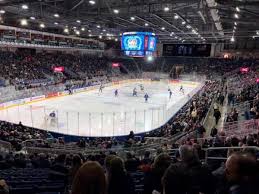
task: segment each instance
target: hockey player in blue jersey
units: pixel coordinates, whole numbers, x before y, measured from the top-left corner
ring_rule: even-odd
[[[147,93],[144,95],[145,101],[147,104],[148,100],[149,97]]]
[[[118,98],[118,89],[116,89],[114,93],[116,98],[117,96]]]

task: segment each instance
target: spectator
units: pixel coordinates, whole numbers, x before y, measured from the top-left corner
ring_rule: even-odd
[[[188,174],[185,170],[184,166],[177,164],[172,164],[166,171],[162,179],[163,190],[163,194],[185,194],[190,193],[191,189],[191,184],[189,179]]]
[[[54,164],[51,168],[52,170],[60,173],[61,175],[66,176],[68,174],[68,170],[66,166],[65,165],[66,155],[64,154],[59,155],[56,159],[56,162]]]
[[[162,179],[164,173],[171,163],[171,159],[169,155],[163,153],[159,155],[158,155],[153,164],[150,172],[146,173],[144,180],[144,194],[152,194],[152,193],[154,190],[161,193],[162,191],[161,179]]]
[[[231,155],[227,160],[226,165],[226,175],[229,185],[230,183],[229,194],[257,194],[259,193],[258,182],[258,167],[256,162],[256,158],[250,154],[242,153],[238,153],[236,152]]]
[[[81,167],[82,163],[82,158],[81,160],[80,156],[77,155],[73,156],[72,165],[72,166],[69,171],[69,183],[73,184],[72,183],[77,172],[80,167]]]
[[[100,165],[96,162],[86,162],[79,168],[73,181],[71,194],[106,194],[107,185],[106,182],[104,171]]]
[[[216,125],[217,125],[220,118],[221,118],[221,114],[219,110],[217,108],[214,112],[215,122],[216,120]]]
[[[108,194],[134,194],[135,190],[133,181],[130,176],[126,171],[123,160],[119,157],[118,158],[117,156],[113,158],[110,163],[110,167],[108,171]]]

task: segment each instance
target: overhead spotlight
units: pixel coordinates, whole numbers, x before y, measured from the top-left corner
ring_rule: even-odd
[[[118,40],[116,37],[115,39],[116,43]]]
[[[4,14],[5,12],[5,10],[0,10],[0,14]]]
[[[234,26],[234,29],[236,29],[236,26]]]
[[[56,25],[60,24],[58,22],[54,22],[55,26]]]
[[[165,27],[161,27],[161,30],[165,30]]]
[[[256,34],[259,35],[259,30],[258,31],[257,29]]]
[[[121,36],[122,36],[122,33],[118,34]]]
[[[234,14],[234,16],[237,20],[239,17],[239,15],[238,14]]]
[[[34,20],[37,19],[33,16],[30,17],[31,20]]]
[[[153,56],[149,56],[146,58],[148,59],[146,60],[150,62],[153,61]]]
[[[80,31],[77,30],[75,33],[77,34],[75,35],[80,35]]]
[[[81,21],[80,20],[76,20],[77,23],[81,23]]]
[[[234,28],[233,33],[235,33],[235,29]]]
[[[26,19],[22,19],[20,23],[21,23],[22,26],[27,26],[28,24],[27,20]]]
[[[99,39],[102,39],[102,37],[103,36],[99,35]]]
[[[235,42],[235,40],[233,36],[231,38],[231,42]]]
[[[104,29],[101,31],[106,32],[106,30]]]
[[[59,18],[60,17],[59,14],[55,13],[57,14],[54,14],[54,17]]]
[[[185,42],[185,40],[182,40],[182,42]]]
[[[170,36],[173,36],[173,34],[170,34]]]
[[[234,22],[234,25],[237,26],[237,22]]]
[[[40,26],[40,28],[45,28],[45,24],[43,23],[41,23]]]
[[[145,23],[146,28],[148,26],[150,25],[147,23]]]
[[[27,10],[29,8],[28,5],[24,4],[22,5],[22,9]]]
[[[182,25],[185,25],[187,23],[184,21],[182,21]]]
[[[179,16],[176,14],[175,13],[174,19],[179,19]]]
[[[113,11],[116,15],[117,13],[118,15],[119,11],[118,9],[114,9]]]
[[[236,11],[239,12],[240,12],[240,8],[238,7],[236,7]]]
[[[98,28],[100,28],[100,25],[95,26]]]
[[[94,0],[90,0],[89,2],[92,6],[93,5],[96,3]]]
[[[135,17],[133,17],[129,18],[133,21],[135,21]]]
[[[89,34],[89,37],[92,37],[92,34]]]
[[[65,28],[64,31],[65,33],[69,33],[69,32],[68,28]]]
[[[89,32],[91,32],[90,28],[88,31]]]
[[[187,25],[186,28],[189,29],[192,27],[189,25]]]
[[[83,27],[82,26],[81,31],[85,31],[85,28]]]
[[[173,38],[178,39],[178,37],[176,36]]]
[[[166,12],[170,11],[169,10],[169,7],[165,7],[164,10]]]
[[[73,29],[77,29],[77,27],[75,26],[73,26]]]

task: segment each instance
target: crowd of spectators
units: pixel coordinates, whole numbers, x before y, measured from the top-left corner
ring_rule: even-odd
[[[147,135],[149,136],[162,137],[162,136],[169,137],[176,134],[180,132],[187,132],[196,131],[199,137],[203,137],[205,130],[202,125],[206,115],[208,111],[213,100],[218,94],[223,93],[224,87],[225,86],[221,83],[217,81],[212,81],[214,82],[207,82],[198,94],[195,94],[189,102],[181,109],[179,111],[167,124],[160,129],[154,131]]]
[[[254,149],[245,146],[259,146],[259,134],[252,134],[240,139],[234,136],[226,137],[221,133],[212,138],[204,139],[205,140],[189,139],[185,140],[181,145],[170,145],[172,147],[179,147],[175,150],[170,150],[169,146],[162,150],[158,147],[156,155],[152,155],[147,149],[143,157],[138,156],[133,153],[128,152],[124,159],[115,152],[103,152],[92,154],[39,154],[10,153],[0,157],[0,169],[5,171],[12,169],[44,169],[49,170],[49,178],[52,178],[64,181],[64,187],[62,192],[76,194],[119,194],[123,193],[128,194],[152,194],[157,193],[170,194],[174,193],[181,194],[196,194],[200,193],[209,194],[258,194],[258,185],[257,187],[259,166],[257,160],[259,152]],[[218,157],[222,160],[205,159],[205,149],[212,147],[226,147],[226,149],[212,150],[208,150],[208,156]],[[11,179],[5,182],[5,187],[0,184],[2,191],[7,185],[14,186]]]
[[[0,76],[2,79],[9,80],[9,84],[15,85],[21,89],[42,86],[48,84],[55,84],[69,80],[90,80],[96,77],[108,76],[108,59],[104,57],[100,57],[88,55],[78,55],[59,53],[49,53],[45,52],[32,54],[32,53],[24,51],[8,52],[10,51],[0,51],[0,67],[1,69]],[[55,67],[64,67],[64,72],[55,73],[53,69]]]

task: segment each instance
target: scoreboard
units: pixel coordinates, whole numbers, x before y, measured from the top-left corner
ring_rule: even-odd
[[[163,47],[163,56],[187,56],[196,57],[194,56],[201,57],[209,57],[211,52],[211,44],[164,44]]]
[[[154,33],[148,32],[125,32],[122,37],[121,40],[121,48],[126,56],[137,57],[152,56],[153,54],[156,50],[157,39]]]

